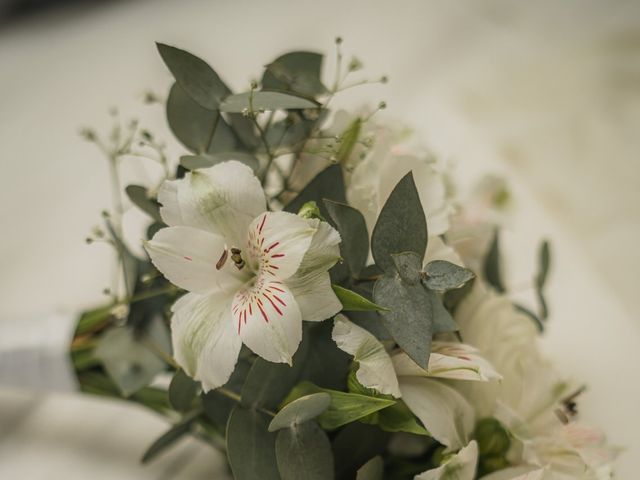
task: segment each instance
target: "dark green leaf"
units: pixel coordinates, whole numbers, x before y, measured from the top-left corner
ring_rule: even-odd
[[[230,94],[230,91],[214,70],[204,61],[188,52],[158,42],[157,47],[163,60],[180,86],[192,99],[205,108],[216,110],[221,100]]]
[[[337,347],[332,338],[333,322],[303,322],[303,340],[298,352],[294,358],[294,362],[298,361],[302,365],[300,377],[306,379],[321,387],[340,390],[345,388],[349,367],[351,360],[349,355]]]
[[[219,108],[221,112],[241,113],[248,111],[256,112],[260,110],[278,110],[319,108],[319,104],[311,99],[290,93],[274,91],[254,91],[231,95],[227,97],[220,103]]]
[[[342,304],[344,311],[385,311],[387,309],[376,304],[355,292],[339,286],[337,285],[332,285],[333,290]]]
[[[168,394],[170,403],[176,410],[184,412],[190,410],[197,395],[200,389],[200,383],[190,378],[181,368],[175,372],[169,387]]]
[[[435,260],[427,264],[425,268],[426,278],[424,282],[428,289],[439,291],[445,291],[460,288],[476,276],[471,270],[470,270],[447,261],[441,260]]]
[[[384,276],[377,281],[374,287],[373,296],[376,303],[384,305],[390,310],[380,314],[386,328],[401,348],[420,366],[426,369],[430,353],[432,336],[434,332],[433,321],[434,316],[432,300],[427,289],[420,283],[411,284],[404,282],[398,274]]]
[[[376,455],[382,454],[385,450],[389,440],[390,434],[381,430],[376,426],[359,423],[349,424],[336,435],[332,442],[336,468],[336,478],[339,480],[353,480],[359,468]]]
[[[384,462],[380,456],[376,456],[370,460],[360,468],[357,472],[356,480],[383,480],[384,468]]]
[[[310,97],[325,93],[326,89],[320,79],[323,59],[323,55],[311,52],[297,51],[299,52],[289,52],[279,57],[267,66],[261,82],[263,88],[295,92]]]
[[[250,408],[261,407],[269,409],[275,409],[282,401],[293,386],[297,383],[303,361],[297,361],[294,355],[293,367],[283,364],[272,363],[260,358],[255,361],[248,375],[242,390],[242,404]]]
[[[350,269],[352,276],[357,277],[365,265],[368,257],[369,249],[369,237],[364,217],[358,210],[346,204],[325,199],[324,204],[329,214],[341,236],[340,252]]]
[[[458,326],[449,312],[445,307],[442,300],[438,294],[431,290],[427,290],[432,309],[433,316],[432,320],[433,324],[433,333],[436,334],[446,332],[458,331]]]
[[[250,154],[242,152],[224,152],[220,153],[195,155],[185,155],[180,157],[180,165],[189,170],[204,168],[210,167],[219,163],[230,160],[236,160],[250,167],[255,171],[257,170],[259,165],[258,160],[256,157]]]
[[[421,425],[415,416],[402,400],[398,400],[396,404],[378,412],[377,424],[382,430],[390,432],[405,432],[427,436],[429,435],[428,431]]]
[[[340,165],[332,165],[319,173],[309,184],[307,184],[297,197],[290,202],[283,210],[294,213],[298,212],[302,205],[309,201],[315,201],[318,205],[324,218],[329,218],[330,216],[324,204],[323,200],[328,199],[333,201],[345,203],[346,199],[344,179]]]
[[[189,415],[177,424],[172,427],[154,442],[147,450],[141,459],[142,463],[147,463],[152,460],[168,448],[177,442],[181,438],[187,434],[190,433],[192,425],[197,416],[194,415]]]
[[[373,256],[377,265],[386,272],[395,271],[394,263],[390,254],[405,252],[412,252],[417,253],[422,261],[427,244],[427,224],[418,194],[411,171],[399,181],[387,200],[381,211],[373,231],[371,245]]]
[[[137,185],[130,185],[126,187],[125,191],[130,200],[139,208],[146,213],[157,222],[162,222],[159,209],[160,209],[160,204],[154,199],[149,197],[147,189],[145,187]]]
[[[489,249],[485,257],[483,269],[485,280],[496,290],[500,293],[504,293],[505,289],[502,276],[500,257],[500,249],[499,232],[496,228]]]
[[[236,403],[235,401],[221,394],[216,390],[211,390],[201,396],[204,412],[208,419],[212,421],[219,429],[224,429],[227,424],[229,416]],[[247,361],[240,360],[229,380],[224,386],[227,390],[237,393],[241,391],[243,385],[250,369],[251,364]]]
[[[412,252],[404,252],[400,253],[392,254],[391,257],[397,273],[404,282],[410,285],[414,285],[420,282],[421,278],[421,257],[419,254]]]
[[[282,480],[332,480],[334,476],[333,456],[330,443],[326,433],[321,429],[315,421],[309,421],[279,431],[276,440],[276,453],[278,466]]]
[[[245,409],[238,404],[233,410],[229,418],[226,434],[228,458],[235,480],[255,480],[257,475],[262,480],[280,480],[277,463],[275,449],[276,434],[268,432],[268,417],[261,412],[251,409]]]
[[[235,136],[232,130],[221,116],[218,111],[204,108],[187,95],[178,84],[174,83],[170,91],[166,107],[167,120],[172,132],[185,147],[198,154],[231,151],[235,149],[237,144]]]

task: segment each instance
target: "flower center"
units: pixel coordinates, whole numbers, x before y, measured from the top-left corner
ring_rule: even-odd
[[[235,247],[230,248],[231,260],[235,266],[238,270],[242,270],[245,265],[245,262],[242,256],[242,251]],[[219,270],[223,268],[227,261],[229,257],[229,250],[226,245],[216,265],[216,269]]]

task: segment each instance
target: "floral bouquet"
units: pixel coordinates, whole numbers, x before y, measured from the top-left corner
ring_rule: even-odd
[[[104,151],[112,171],[114,206],[86,241],[104,241],[114,246],[119,262],[118,283],[109,290],[110,303],[81,315],[70,352],[82,391],[136,402],[166,417],[172,426],[143,453],[142,462],[150,462],[184,435],[194,435],[226,454],[232,476],[237,480],[422,479],[609,479],[616,450],[606,445],[600,432],[576,421],[578,398],[584,388],[561,379],[539,352],[537,342],[547,317],[544,289],[550,262],[549,244],[543,242],[539,254],[539,271],[531,283],[538,301],[534,308],[512,303],[501,275],[499,235],[500,217],[509,199],[505,183],[493,178],[480,183],[467,202],[458,202],[449,166],[422,148],[412,147],[405,132],[376,123],[379,108],[352,113],[328,110],[336,94],[371,81],[351,79],[363,67],[357,58],[345,62],[338,38],[335,79],[329,86],[322,80],[323,55],[297,50],[274,59],[244,93],[233,93],[208,63],[182,50],[159,43],[158,52],[175,79],[165,103],[169,128],[187,151],[175,169],[162,142],[136,124],[116,126],[107,138],[87,128],[82,134]],[[121,193],[119,166],[141,150],[164,167],[165,177],[158,185],[128,185]],[[125,240],[122,217],[128,203],[147,214],[151,222],[144,241],[145,259],[132,254]]]

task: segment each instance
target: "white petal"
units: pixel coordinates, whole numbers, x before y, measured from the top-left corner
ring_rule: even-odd
[[[490,363],[480,356],[475,348],[465,344],[449,342],[434,341],[427,369],[422,369],[403,352],[398,353],[393,356],[394,366],[398,375],[409,376],[419,376],[472,381],[485,381],[498,380],[502,378],[495,370]]]
[[[289,289],[282,282],[268,278],[264,275],[258,277],[254,283],[242,289],[235,295],[232,308],[232,313],[236,331],[240,336],[245,344],[255,353],[271,362],[291,364],[293,355],[297,349],[302,337],[302,322],[300,310]]]
[[[401,395],[397,379],[392,362],[383,345],[371,333],[350,321],[343,315],[337,315],[335,320],[332,337],[340,349],[352,355],[359,365],[356,375],[359,382],[366,387],[375,389],[381,393],[392,395],[398,399]]]
[[[519,466],[498,471],[486,476],[482,476],[481,480],[541,480],[551,478],[547,473],[547,468],[540,469],[532,466]]]
[[[299,268],[303,258],[310,247],[313,237],[317,230],[317,226],[311,225],[304,219],[296,215],[286,212],[266,212],[254,219],[249,228],[247,247],[247,260],[253,270],[280,280],[285,280],[294,274]]]
[[[416,476],[413,480],[473,480],[475,477],[477,461],[478,461],[478,447],[476,442],[472,441],[444,464],[438,468],[426,471]]]
[[[316,219],[307,219],[308,224],[316,230],[310,245],[303,258],[296,275],[299,278],[309,274],[313,274],[319,270],[326,271],[332,267],[340,258],[340,253],[339,246],[341,238],[338,232],[327,223]]]
[[[221,293],[210,295],[187,294],[178,300],[172,308],[174,314],[171,321],[172,340],[175,360],[192,377],[201,382],[205,391],[216,388],[226,383],[234,369],[242,343],[240,338],[235,331],[231,316],[231,298]]]
[[[189,291],[200,293],[207,293],[217,289],[229,292],[238,288],[248,278],[249,272],[238,271],[231,262],[227,262],[222,269],[216,270],[216,264],[225,250],[225,242],[221,237],[205,231],[189,227],[169,227],[160,230],[156,233],[152,240],[146,243],[145,247],[153,263],[164,276],[174,284]]]
[[[403,376],[398,378],[402,398],[413,413],[421,420],[425,427],[436,440],[448,447],[448,451],[454,451],[467,444],[475,423],[474,411],[467,401],[454,389],[440,382],[426,378],[407,376]]]
[[[331,285],[330,274],[326,271],[319,271],[314,274],[309,274],[300,279],[297,274],[284,281],[292,293],[301,311],[302,319],[308,321],[321,321],[332,317],[342,309],[342,305],[332,289]]]
[[[205,169],[195,170],[186,174],[184,178],[165,182],[159,192],[159,201],[162,205],[161,212],[162,218],[168,225],[175,226],[181,225],[194,227],[210,231],[224,237],[230,247],[243,245],[247,227],[252,220],[266,209],[266,200],[260,183],[250,168],[236,161],[227,161]]]

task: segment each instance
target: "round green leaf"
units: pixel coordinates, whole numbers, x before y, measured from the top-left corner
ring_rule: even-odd
[[[331,398],[329,394],[321,392],[301,397],[286,405],[283,408],[273,419],[270,424],[268,430],[272,432],[288,427],[303,423],[316,417],[325,411],[329,406],[331,402]]]
[[[279,431],[276,441],[276,450],[277,462],[280,474],[282,480],[332,480],[334,476],[334,461],[330,442],[325,432],[313,420],[287,428]]]

